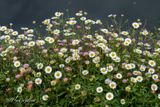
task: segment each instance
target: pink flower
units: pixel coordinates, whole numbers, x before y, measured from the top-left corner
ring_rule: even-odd
[[[67,83],[68,82],[68,78],[66,77],[64,78],[63,79],[64,83]]]
[[[0,46],[0,52],[4,49],[2,48],[4,47]]]
[[[79,25],[77,25],[76,28],[79,29],[82,27]]]
[[[17,79],[18,79],[22,76],[19,74],[18,74],[14,77]]]
[[[123,79],[122,82],[125,83],[129,80],[126,79]]]
[[[29,64],[24,64],[23,66],[24,68],[28,68],[29,66]]]
[[[27,87],[28,90],[32,90],[33,86],[33,84],[28,84]]]

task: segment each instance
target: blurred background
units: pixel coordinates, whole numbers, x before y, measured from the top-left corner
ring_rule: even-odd
[[[155,26],[159,26],[160,22],[160,11],[159,13],[160,7],[160,0],[0,0],[0,25],[9,25],[9,23],[13,23],[15,29],[19,29],[21,27],[31,27],[32,25],[32,21],[35,20],[38,22],[40,22],[47,18],[49,18],[53,16],[54,12],[59,11],[66,13],[66,9],[68,9],[71,16],[76,12],[80,10],[82,10],[88,12],[90,18],[98,18],[103,20],[107,20],[107,16],[110,14],[118,14],[116,15],[124,14],[126,19],[129,19],[130,22],[134,21],[138,18],[142,19],[142,20],[147,22],[147,27],[152,28]]]

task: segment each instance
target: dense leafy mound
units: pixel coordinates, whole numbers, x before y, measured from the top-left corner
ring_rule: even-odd
[[[0,29],[0,104],[4,106],[36,106],[47,107],[51,106],[56,107],[118,107],[122,106],[127,107],[131,106],[135,107],[139,106],[144,107],[156,107],[160,106],[160,96],[158,87],[160,86],[160,78],[159,80],[160,72],[160,40],[158,40],[159,30],[157,29],[153,33],[148,31],[143,25],[140,20],[133,22],[129,28],[129,26],[125,29],[126,25],[121,21],[117,21],[116,15],[109,15],[111,21],[104,25],[100,20],[91,20],[86,17],[87,13],[81,11],[75,14],[77,16],[70,18],[64,18],[63,13],[59,12],[56,12],[53,18],[44,20],[40,26],[33,29],[25,28],[21,28],[21,33],[14,31],[11,27],[1,26]]]

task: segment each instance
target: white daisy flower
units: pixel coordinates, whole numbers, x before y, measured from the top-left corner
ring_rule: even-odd
[[[152,74],[155,73],[155,69],[153,68],[149,68],[148,71],[148,73]]]
[[[45,43],[45,41],[41,40],[36,40],[36,45],[39,46],[43,46]]]
[[[89,53],[89,57],[93,58],[93,56],[94,58],[96,54],[94,53],[96,52],[91,51]]]
[[[62,16],[64,14],[61,12],[55,12],[55,16],[58,17]]]
[[[103,88],[101,87],[97,87],[96,89],[97,93],[102,93],[103,92]]]
[[[43,63],[38,63],[37,65],[37,69],[42,69],[43,67]]]
[[[107,93],[106,94],[106,99],[108,100],[112,100],[114,97],[113,93],[109,92]]]
[[[22,91],[22,87],[18,87],[17,90],[18,93],[21,93]]]
[[[109,87],[113,89],[115,89],[117,86],[116,82],[111,82],[110,84],[109,82]]]
[[[66,63],[70,63],[71,59],[70,57],[66,58],[65,61]]]
[[[100,41],[104,40],[103,36],[101,35],[97,35],[96,38]]]
[[[149,33],[146,29],[142,31],[142,35],[147,36]]]
[[[102,21],[100,20],[96,20],[96,22],[94,23],[102,25]]]
[[[46,37],[45,40],[46,41],[48,42],[50,38],[51,37]]]
[[[77,39],[72,41],[72,45],[78,45],[80,41]]]
[[[109,72],[113,71],[113,66],[109,65],[110,66],[107,66],[106,70]]]
[[[108,29],[100,29],[102,32],[107,34],[109,32]]]
[[[17,33],[19,32],[15,31],[11,33],[13,34],[11,35],[15,36],[19,34]]]
[[[130,78],[131,82],[136,83],[137,83],[137,78],[132,77]]]
[[[74,15],[78,16],[82,16],[84,14],[80,13],[77,13]]]
[[[121,34],[127,36],[129,33],[126,31],[122,31]]]
[[[0,31],[6,31],[7,29],[7,27],[5,26],[0,26]]]
[[[111,36],[116,37],[114,38],[118,37],[118,34],[114,32],[114,33],[111,34]]]
[[[132,74],[135,75],[141,75],[143,74],[139,71],[135,70],[135,72],[134,70]]]
[[[81,85],[80,84],[76,84],[75,86],[75,90],[79,90],[81,87]]]
[[[62,75],[61,71],[57,71],[54,73],[54,77],[57,79],[59,79],[63,76]]]
[[[48,41],[50,44],[53,43],[54,43],[55,39],[50,37]]]
[[[130,38],[127,38],[124,40],[130,44],[132,41]]]
[[[63,53],[67,52],[67,48],[62,48],[59,50]]]
[[[107,78],[106,80],[105,78],[105,84],[110,84],[112,81],[111,80]]]
[[[35,75],[35,77],[40,77],[41,76],[41,72],[37,72]]]
[[[138,82],[142,82],[143,81],[143,77],[141,76],[137,76],[136,78]]]
[[[85,21],[86,19],[86,17],[81,17],[80,20]]]
[[[133,50],[135,51],[134,52],[138,54],[142,54],[142,50],[141,50],[137,48]]]
[[[109,73],[108,72],[105,67],[101,68],[100,67],[100,72],[105,75],[105,74]]]
[[[28,44],[29,47],[31,47],[35,46],[35,42],[34,41],[30,41]]]
[[[152,67],[156,66],[156,62],[154,60],[150,60],[149,59],[148,64]]]
[[[117,57],[117,56],[116,52],[112,52],[108,55],[113,59]]]
[[[58,52],[58,56],[61,57],[65,56],[64,55],[62,52]]]
[[[15,61],[14,64],[15,67],[19,67],[21,65],[20,61]]]
[[[100,61],[100,57],[98,56],[92,59],[93,63],[98,64]]]
[[[138,29],[140,26],[138,22],[133,22],[132,24],[133,28]]]
[[[126,40],[123,44],[125,45],[123,46],[129,46],[129,44]]]
[[[113,59],[115,62],[120,62],[121,61],[120,57],[117,57]]]
[[[6,82],[9,82],[10,80],[10,78],[6,78]]]
[[[125,68],[128,70],[132,69],[132,65],[130,64],[125,64]]]
[[[146,66],[142,65],[140,67],[140,71],[145,71],[146,70]]]
[[[73,53],[72,56],[72,60],[74,60],[75,61],[80,59],[80,55],[77,53]]]
[[[123,106],[126,102],[125,101],[125,100],[126,99],[121,99],[120,102]]]
[[[46,68],[45,66],[45,71],[48,75],[49,74],[52,72],[52,67],[51,66],[47,66]]]
[[[49,96],[47,95],[43,95],[42,98],[42,100],[47,101],[49,98]]]
[[[157,91],[158,89],[158,88],[157,84],[152,84],[151,87],[152,92],[153,91]]]
[[[66,23],[70,25],[74,25],[78,22],[74,20],[70,20],[66,22]]]
[[[60,34],[60,30],[59,29],[55,29],[53,32],[53,34],[58,35]]]
[[[86,75],[90,72],[87,70],[83,70],[82,73],[84,75]]]
[[[152,77],[153,80],[157,80],[159,78],[157,74],[153,74]]]
[[[52,87],[53,86],[57,84],[57,81],[56,80],[52,80],[50,83]]]
[[[121,73],[117,73],[116,76],[117,79],[122,79],[122,74]]]
[[[129,86],[125,87],[125,90],[128,92],[132,91],[131,90],[131,88],[132,87]]]
[[[45,26],[46,25],[50,24],[51,19],[50,21],[50,19],[46,19],[42,22]]]
[[[40,78],[36,78],[35,81],[36,84],[39,85],[42,83],[42,79]]]
[[[60,64],[59,66],[60,68],[64,68],[66,66],[64,64]]]

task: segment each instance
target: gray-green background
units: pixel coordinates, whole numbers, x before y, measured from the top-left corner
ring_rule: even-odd
[[[105,20],[109,14],[124,14],[126,19],[129,19],[130,21],[134,21],[135,19],[140,18],[144,20],[147,20],[147,23],[148,27],[158,26],[160,21],[160,0],[0,0],[0,25],[6,25],[10,23],[13,23],[15,28],[17,28],[21,26],[31,26],[31,24],[32,20],[36,20],[40,23],[43,19],[51,17],[56,11],[61,11],[65,12],[67,8],[69,11],[70,15],[75,12],[79,10],[83,10],[88,12],[90,17],[95,18],[99,18]]]

